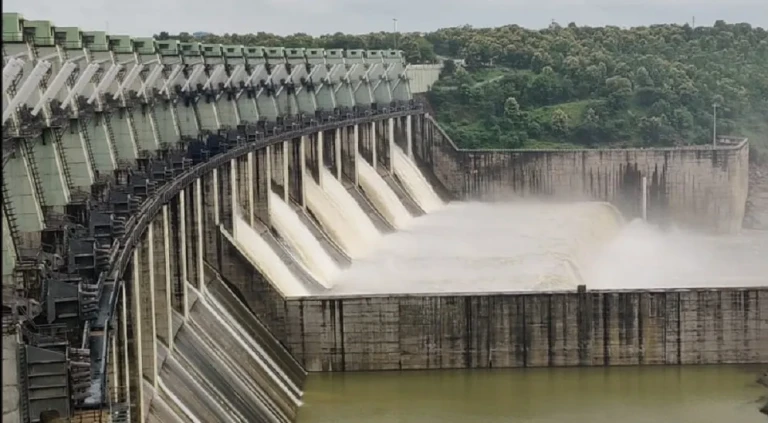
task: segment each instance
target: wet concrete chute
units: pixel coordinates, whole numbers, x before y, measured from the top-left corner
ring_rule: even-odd
[[[644,365],[768,363],[768,290],[766,286],[768,240],[764,232],[741,232],[747,192],[749,140],[699,148],[590,151],[460,150],[412,95],[407,64],[400,51],[235,46],[120,36],[27,20],[14,13],[3,14],[4,78],[3,136],[3,370],[4,395],[3,422],[38,422],[43,411],[54,411],[75,421],[152,422],[294,422],[299,419],[308,372]]]

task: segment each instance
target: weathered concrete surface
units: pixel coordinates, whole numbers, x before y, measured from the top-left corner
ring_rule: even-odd
[[[415,155],[430,167],[440,181],[459,198],[478,200],[493,200],[540,196],[568,200],[599,200],[612,202],[628,217],[639,217],[641,213],[641,181],[643,176],[647,176],[649,189],[648,208],[649,218],[653,221],[715,230],[721,232],[737,232],[742,226],[748,189],[749,150],[746,142],[736,146],[704,147],[690,149],[560,150],[545,151],[505,150],[459,150],[430,119],[426,118],[421,124],[414,142]]]
[[[21,422],[21,417],[19,407],[20,391],[19,393],[18,350],[18,334],[4,334],[2,342],[2,354],[3,406],[2,423],[16,423]]]
[[[753,289],[626,291],[613,291],[559,294],[551,293],[505,295],[405,296],[290,300],[286,302],[288,324],[282,328],[284,342],[295,357],[309,371],[345,371],[368,370],[567,366],[751,363],[768,363],[768,288]]]
[[[768,230],[768,164],[759,165],[755,163],[750,164],[749,179],[749,194],[746,206],[746,213],[744,221],[745,228],[755,229]]]

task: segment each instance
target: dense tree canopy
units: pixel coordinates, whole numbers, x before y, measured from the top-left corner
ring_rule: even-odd
[[[439,119],[457,142],[466,147],[503,147],[508,148],[598,146],[666,146],[710,142],[712,133],[713,105],[718,104],[718,133],[748,136],[758,145],[768,146],[768,39],[768,31],[745,24],[727,24],[719,20],[714,26],[693,28],[687,25],[660,25],[636,28],[559,26],[555,24],[544,30],[528,30],[515,25],[493,28],[455,27],[424,34],[373,33],[365,35],[334,34],[317,37],[301,34],[282,37],[267,33],[206,35],[201,42],[231,44],[380,49],[398,45],[411,63],[433,62],[439,57],[448,58],[441,81],[436,83],[429,97]],[[183,33],[173,38],[192,39],[192,35]],[[453,59],[464,59],[466,66],[457,66]],[[167,32],[157,37],[168,38]]]

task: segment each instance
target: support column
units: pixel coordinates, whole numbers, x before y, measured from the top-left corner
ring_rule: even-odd
[[[140,277],[142,284],[148,282],[148,286],[142,286],[138,296],[140,303],[142,323],[141,345],[143,358],[142,374],[155,389],[157,381],[157,361],[156,356],[157,352],[156,343],[157,334],[156,315],[156,301],[154,241],[154,222],[150,222],[145,236],[141,242],[141,246],[136,248],[141,252],[140,257]]]
[[[232,235],[236,237],[236,231],[237,225],[233,222],[237,217],[236,212],[240,210],[238,208],[240,207],[239,203],[238,198],[240,194],[238,188],[237,182],[238,168],[237,163],[237,159],[231,159],[230,162],[229,180],[230,186],[231,203],[232,223]]]
[[[318,184],[322,189],[324,186],[324,134],[322,130],[318,132],[317,141],[317,158],[318,180]]]
[[[172,321],[173,301],[172,296],[173,290],[171,266],[171,230],[170,211],[167,204],[162,206],[163,222],[163,242],[165,281],[165,309],[160,318],[165,320],[165,327],[163,329],[166,333],[160,334],[166,338],[166,343],[171,351],[173,348],[173,336]]]
[[[360,160],[360,153],[359,149],[360,145],[360,137],[359,124],[355,124],[353,131],[354,159],[354,182],[357,188],[359,185],[359,170],[360,164],[359,166],[358,160]]]
[[[179,194],[179,224],[180,242],[179,251],[180,255],[181,283],[182,296],[181,307],[181,312],[185,320],[187,319],[189,308],[187,286],[189,282],[188,276],[187,241],[187,214],[186,203],[187,190],[185,187]]]
[[[291,141],[286,141],[283,143],[282,160],[282,164],[284,196],[284,201],[289,205],[290,180],[289,182],[289,154],[291,145]]]
[[[299,140],[299,181],[300,203],[301,207],[306,211],[306,180],[307,176],[306,167],[306,147],[307,137],[303,135]]]
[[[167,205],[163,205],[160,212],[154,220],[152,226],[153,230],[151,240],[151,250],[152,268],[151,279],[154,283],[155,291],[155,295],[154,299],[156,336],[167,345],[170,345],[169,329],[171,325],[170,320],[170,312],[172,307],[170,303],[171,293],[170,280],[170,267],[168,261],[169,257],[168,250],[168,239],[166,238],[167,214]]]
[[[395,130],[394,125],[395,123],[394,118],[388,118],[388,150],[390,171],[393,175],[395,166],[394,164],[395,144]]]
[[[412,123],[412,118],[409,114],[406,118],[406,149],[407,149],[406,153],[409,158],[413,160],[413,154]]]
[[[202,183],[202,179],[198,178],[195,182],[195,197],[196,205],[195,203],[197,233],[197,273],[198,279],[196,288],[201,291],[204,286],[204,264],[203,260],[204,248],[203,225],[203,214]]]
[[[119,392],[119,382],[120,368],[119,370],[120,363],[118,357],[118,335],[114,332],[110,332],[111,334],[109,341],[110,345],[111,356],[109,359],[109,367],[108,377],[111,383],[111,387],[110,389],[111,393],[110,400],[115,403],[120,403]]]
[[[213,184],[213,197],[214,213],[214,223],[218,226],[220,223],[220,207],[219,200],[220,198],[219,187],[218,168],[214,168],[212,172]]]
[[[269,194],[272,192],[272,146],[267,146],[265,150],[265,172],[260,174],[265,180],[266,187],[264,199],[266,207],[265,218],[268,219],[264,222],[269,225],[269,218],[271,210],[271,199]]]
[[[124,367],[122,375],[123,377],[122,382],[124,386],[124,397],[120,398],[123,401],[127,402],[131,401],[131,372],[130,359],[129,357],[130,351],[128,339],[128,310],[130,306],[128,300],[126,293],[126,282],[124,281],[121,286],[120,315],[119,335],[121,344],[122,344],[123,362]]]
[[[141,421],[144,407],[143,383],[144,367],[143,356],[142,311],[141,300],[142,284],[140,268],[141,264],[140,256],[139,252],[142,247],[138,246],[134,249],[133,260],[133,282],[131,292],[133,311],[132,320],[133,348],[136,366],[136,368],[131,374],[131,383],[133,394],[131,403],[133,403],[132,414],[138,417],[133,421]]]
[[[250,226],[254,228],[255,222],[256,208],[255,204],[254,183],[254,167],[255,163],[254,156],[255,153],[251,151],[247,155],[247,171],[246,175],[247,181],[248,205],[248,218],[247,222],[249,222]]]
[[[370,146],[372,157],[372,166],[374,170],[377,170],[377,153],[376,130],[376,122],[371,122],[370,127]]]
[[[337,180],[342,181],[342,132],[341,128],[336,128],[334,143],[335,152],[336,174]]]

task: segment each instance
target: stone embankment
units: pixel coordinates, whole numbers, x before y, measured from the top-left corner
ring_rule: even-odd
[[[768,164],[759,164],[752,163],[750,167],[749,195],[747,201],[744,227],[750,229],[768,230]]]

